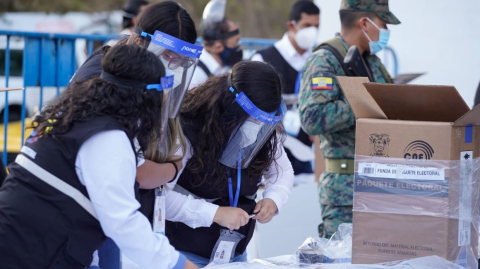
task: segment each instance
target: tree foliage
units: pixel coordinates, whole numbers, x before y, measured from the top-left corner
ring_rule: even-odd
[[[227,3],[226,16],[239,24],[241,28],[243,36],[247,37],[270,38],[280,38],[286,30],[286,23],[288,20],[290,8],[297,0],[229,0]],[[0,0],[0,12],[13,12],[26,11],[41,12],[64,13],[72,11],[93,12],[121,9],[125,0]],[[198,26],[204,9],[209,0],[176,0],[186,8],[193,18]],[[150,1],[153,3],[158,1]]]

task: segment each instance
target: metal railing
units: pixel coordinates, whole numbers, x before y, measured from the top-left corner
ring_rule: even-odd
[[[95,41],[100,41],[104,42],[115,37],[114,35],[81,35],[40,33],[9,31],[0,31],[0,37],[4,38],[5,44],[5,87],[9,87],[11,78],[10,74],[11,64],[11,48],[12,38],[15,38],[17,47],[23,50],[22,75],[23,85],[12,85],[23,88],[21,106],[21,135],[19,148],[21,147],[25,139],[25,126],[27,95],[27,88],[32,87],[38,88],[39,101],[38,106],[40,111],[44,103],[44,87],[52,87],[56,88],[56,95],[58,96],[62,87],[66,87],[71,78],[77,69],[77,56],[76,41],[84,38],[89,56],[93,51]],[[3,152],[2,159],[5,165],[12,161],[12,157],[9,158],[8,152],[12,145],[8,145],[8,135],[9,109],[10,105],[9,100],[9,95],[15,94],[18,98],[18,93],[5,91],[5,98],[4,107],[0,109],[3,110]],[[16,150],[11,154],[15,155],[19,152]]]

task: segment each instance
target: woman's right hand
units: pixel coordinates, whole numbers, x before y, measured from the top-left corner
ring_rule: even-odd
[[[221,226],[228,228],[230,231],[237,230],[241,227],[245,225],[249,222],[249,215],[243,209],[232,207],[219,207],[216,212],[213,221]]]

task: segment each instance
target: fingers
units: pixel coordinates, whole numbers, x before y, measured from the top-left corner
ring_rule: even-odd
[[[263,203],[263,200],[262,200],[257,203],[256,209],[258,206],[258,211],[253,213],[256,213],[256,215],[253,219],[259,220],[259,221],[265,218],[265,214],[267,213],[268,205],[265,203]]]
[[[255,207],[253,213],[257,214],[260,210],[261,209],[263,200],[262,200],[258,202]]]
[[[267,223],[271,221],[273,217],[276,210],[276,206],[272,200],[271,202],[267,199],[268,200],[263,200],[258,203],[257,206],[261,203],[259,213],[253,218],[257,220],[258,220],[259,223]]]
[[[242,226],[246,225],[249,221],[250,219],[249,215],[246,211],[242,210],[242,214],[243,222]]]

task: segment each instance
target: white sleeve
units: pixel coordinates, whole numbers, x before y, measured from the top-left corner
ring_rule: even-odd
[[[92,204],[104,233],[116,243],[124,254],[143,268],[167,268],[184,269],[186,259],[170,245],[168,240],[165,236],[153,233],[149,222],[145,216],[138,211],[140,205],[135,198],[134,191],[134,185],[136,172],[135,157],[130,143],[124,131],[115,130],[98,133],[85,141],[78,153],[76,161],[76,170],[81,182],[86,186]]]
[[[276,155],[276,164],[274,161],[265,174],[264,175],[266,182],[266,188],[263,194],[263,198],[269,198],[273,200],[277,206],[278,213],[288,200],[292,189],[295,177],[294,176],[294,172],[291,164],[282,145],[280,143],[278,146],[281,150],[280,154]]]
[[[179,193],[173,190],[188,161],[192,156],[191,147],[187,138],[186,141],[186,153],[184,158],[182,161],[183,167],[179,172],[176,179],[172,183],[167,183],[166,206],[166,219],[170,221],[181,222],[192,228],[205,227],[209,227],[213,224],[213,219],[219,206],[208,202],[202,199],[196,199],[192,196]],[[174,155],[182,155],[182,150],[180,148]]]
[[[195,70],[189,85],[189,90],[194,88],[204,83],[208,78],[207,74],[201,68],[197,66],[195,69]]]
[[[254,54],[251,58],[251,61],[257,61],[264,62],[264,60],[261,54],[259,53]]]

